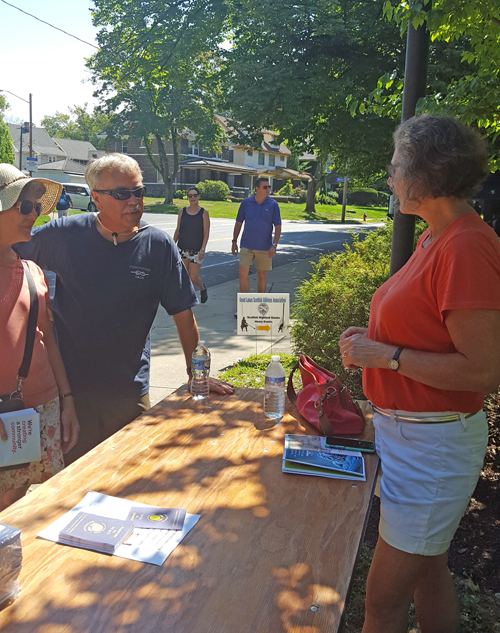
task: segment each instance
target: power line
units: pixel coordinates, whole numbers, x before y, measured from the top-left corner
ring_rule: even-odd
[[[4,0],[0,0],[5,4],[45,24],[56,30],[57,30],[94,48],[98,50],[98,47],[67,32],[27,12],[9,3]]]

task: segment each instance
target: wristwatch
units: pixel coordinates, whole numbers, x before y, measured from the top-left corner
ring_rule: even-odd
[[[399,359],[400,355],[404,348],[399,346],[391,360],[388,361],[389,368],[395,371],[398,371],[400,363],[399,364]]]
[[[274,246],[277,250],[277,247],[278,243],[273,243],[272,246]]]

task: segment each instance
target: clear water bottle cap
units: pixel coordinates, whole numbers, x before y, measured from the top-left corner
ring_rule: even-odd
[[[198,343],[198,345],[205,345],[205,341],[203,340],[199,340]]]
[[[280,356],[278,355],[272,355],[271,357],[271,361],[280,361]]]

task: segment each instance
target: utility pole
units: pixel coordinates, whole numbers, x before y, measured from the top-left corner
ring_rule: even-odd
[[[408,27],[402,114],[402,122],[414,116],[416,105],[419,99],[426,95],[428,51],[429,47],[429,33],[425,23],[415,29],[410,21]],[[413,253],[413,249],[415,226],[415,215],[403,215],[399,210],[394,213],[394,221],[391,255],[390,275],[394,274],[406,263]],[[428,12],[432,9],[432,0],[428,0],[424,5],[424,10]],[[411,0],[410,7],[414,4],[415,0]]]
[[[345,166],[345,170],[343,188],[343,199],[342,203],[341,224],[345,223],[346,205],[347,196],[348,182],[348,177],[347,173],[348,165],[348,161],[347,161]]]
[[[21,126],[20,143],[20,151],[19,168],[22,172],[22,134],[28,131],[25,128],[29,125],[29,148],[30,158],[33,158],[33,147],[32,130],[33,126],[32,117],[32,93],[29,94],[29,100],[22,98],[8,90],[0,89],[0,92],[6,92],[25,102],[29,104],[29,123],[25,123]],[[33,174],[30,170],[30,176]]]

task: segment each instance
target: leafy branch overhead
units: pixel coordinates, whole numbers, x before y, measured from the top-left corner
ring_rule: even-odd
[[[431,47],[427,95],[417,103],[417,113],[427,111],[456,115],[465,123],[479,128],[488,139],[490,148],[490,166],[493,171],[500,168],[500,106],[498,100],[498,92],[500,65],[500,5],[497,0],[434,0],[431,10],[427,11],[424,3],[416,3],[410,8],[408,3],[385,0],[383,10],[385,17],[399,26],[402,36],[410,24],[417,27],[425,24],[430,31]],[[377,85],[367,98],[359,102],[351,102],[351,112],[358,110],[396,118],[401,110],[403,82],[403,74],[395,68],[378,79]],[[453,60],[453,70],[449,65]]]
[[[228,14],[224,0],[188,0],[168,3],[152,0],[146,3],[131,3],[126,0],[96,0],[92,23],[100,29],[97,38],[100,49],[88,61],[96,88],[96,96],[100,97],[104,107],[112,116],[111,132],[115,137],[126,136],[143,139],[147,148],[154,144],[153,166],[159,171],[166,185],[166,199],[172,201],[172,176],[178,169],[179,154],[178,137],[186,128],[197,134],[199,140],[208,150],[217,147],[221,140],[221,132],[213,118],[216,104],[220,98],[218,44],[222,41]],[[173,150],[166,151],[169,140]]]

